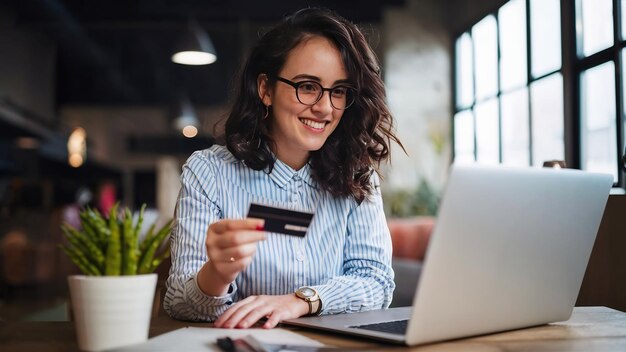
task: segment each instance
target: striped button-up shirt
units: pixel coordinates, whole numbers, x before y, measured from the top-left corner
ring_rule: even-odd
[[[374,194],[359,204],[352,198],[338,198],[321,189],[312,178],[310,166],[306,165],[297,172],[277,159],[271,173],[249,169],[223,146],[216,145],[206,150],[195,152],[184,165],[181,180],[182,185],[177,203],[176,220],[172,234],[172,262],[164,304],[166,310],[173,318],[201,321],[215,321],[232,303],[252,295],[279,295],[291,293],[301,286],[310,286],[317,290],[322,303],[322,314],[362,311],[389,307],[395,287],[391,265],[391,240],[384,216],[378,176],[374,174],[371,180],[375,188]],[[199,289],[195,276],[208,259],[205,244],[206,232],[210,224],[221,219],[244,219],[251,202],[315,213],[305,238],[268,232],[266,240],[257,243],[257,251],[250,265],[238,275],[225,296],[208,296]]]

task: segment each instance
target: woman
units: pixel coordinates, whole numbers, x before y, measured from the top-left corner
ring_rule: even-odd
[[[263,327],[272,328],[281,320],[312,314],[327,314],[385,308],[389,306],[394,288],[390,238],[383,211],[376,167],[388,159],[390,140],[399,142],[392,132],[392,119],[385,101],[385,92],[375,55],[356,26],[328,10],[304,9],[292,15],[262,37],[245,64],[237,98],[226,123],[226,146],[216,146],[194,153],[183,167],[182,186],[177,205],[176,223],[172,236],[172,264],[164,307],[171,316],[178,319],[214,321],[216,327],[247,328],[266,317]],[[263,220],[245,218],[251,202],[316,213],[304,238],[263,232]]]

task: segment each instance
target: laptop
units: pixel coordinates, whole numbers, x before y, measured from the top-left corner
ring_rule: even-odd
[[[399,344],[414,345],[534,326],[569,319],[577,297],[613,181],[612,176],[567,169],[487,167],[474,165],[452,167],[415,294],[412,306],[356,313],[296,318],[281,323],[366,337]]]

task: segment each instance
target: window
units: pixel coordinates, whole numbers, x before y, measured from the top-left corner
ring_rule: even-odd
[[[580,126],[580,168],[587,170],[612,174],[615,182],[619,182],[621,178],[620,171],[619,156],[623,150],[623,143],[619,143],[622,147],[618,149],[618,140],[623,138],[623,131],[618,132],[619,121],[623,120],[623,98],[617,99],[621,77],[616,76],[616,67],[622,60],[620,52],[625,43],[621,42],[615,43],[614,38],[621,38],[615,25],[618,21],[614,21],[613,14],[614,6],[621,7],[621,1],[605,0],[579,0],[575,9],[576,18],[580,25],[576,32],[577,52],[577,62],[582,70],[577,72],[580,85],[579,93],[580,111],[578,119]]]
[[[514,166],[526,166],[530,163],[529,134],[528,90],[524,89],[519,89],[510,93],[506,93],[501,96],[501,120],[502,142],[502,163]]]
[[[600,172],[611,173],[617,181],[617,164],[613,162],[617,159],[616,148],[616,122],[615,117],[616,113],[615,102],[615,65],[610,61],[582,72],[581,147],[582,152],[581,159],[583,169]]]
[[[500,46],[501,56],[500,61],[501,83],[501,89],[505,91],[523,86],[527,83],[527,62],[526,32],[527,28],[524,14],[525,12],[525,1],[511,1],[499,11],[499,21],[498,23],[500,35]]]
[[[455,112],[453,120],[454,162],[527,166],[541,166],[548,160],[565,160],[569,167],[612,174],[617,185],[624,187],[624,178],[620,161],[625,147],[626,119],[624,115],[624,102],[626,98],[626,81],[623,77],[626,67],[626,0],[510,0],[493,12],[487,14],[456,37],[455,54]]]
[[[474,107],[476,131],[476,158],[479,162],[487,164],[497,164],[499,161],[499,136],[498,131],[499,127],[498,118],[498,100],[494,98],[479,103]]]
[[[465,33],[457,40],[456,49],[457,56],[456,63],[457,80],[456,89],[457,107],[467,107],[471,105],[473,101],[474,92],[473,81],[473,65],[472,42],[469,33]]]
[[[493,96],[497,93],[498,86],[497,65],[498,60],[497,55],[498,50],[496,37],[497,33],[495,17],[488,16],[473,27],[471,33],[473,40],[475,51],[474,49],[475,62],[474,60],[475,76],[480,78],[475,80],[476,98],[480,100]]]
[[[613,7],[612,0],[583,0],[579,2],[578,11],[578,17],[581,24],[579,33],[577,33],[579,45],[578,49],[582,56],[588,56],[613,45]]]
[[[530,84],[531,102],[531,117],[532,121],[531,140],[533,141],[532,148],[532,166],[541,166],[544,161],[553,160],[564,160],[565,151],[564,140],[563,97],[563,81],[560,72],[534,82]]]
[[[474,161],[474,122],[473,113],[467,109],[456,114],[454,118],[454,124],[456,131],[454,134],[454,147],[455,161],[459,163],[470,163]]]
[[[561,32],[560,9],[560,4],[559,0],[531,0],[529,4],[529,17],[531,38],[530,42],[531,52],[531,71],[533,77],[541,77],[547,73],[552,72],[561,68]]]

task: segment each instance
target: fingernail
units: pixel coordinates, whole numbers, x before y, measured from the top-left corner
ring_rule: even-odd
[[[256,230],[259,231],[263,231],[264,229],[264,225],[262,224],[260,224],[256,226]]]

